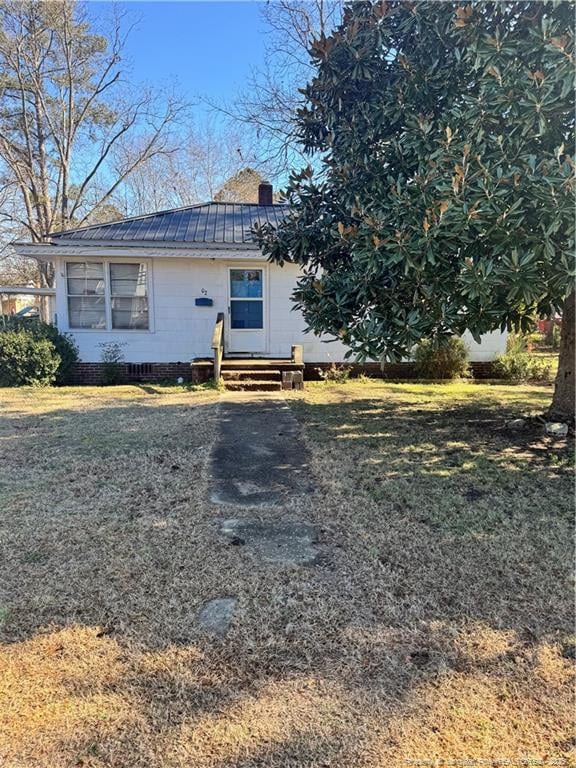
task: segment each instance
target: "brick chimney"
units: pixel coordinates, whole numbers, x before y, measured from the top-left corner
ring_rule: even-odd
[[[259,184],[258,191],[258,205],[273,205],[273,188],[271,183],[267,181],[263,181]]]

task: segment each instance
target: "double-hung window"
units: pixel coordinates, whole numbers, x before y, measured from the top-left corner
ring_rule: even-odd
[[[113,329],[148,329],[149,325],[148,317],[147,272],[146,263],[109,263],[110,279],[111,324]]]
[[[135,262],[130,263],[106,262],[68,262],[66,266],[69,322],[70,329],[139,330],[149,330],[148,282],[147,264]]]
[[[67,283],[69,324],[70,328],[87,329],[107,329],[107,312],[106,308],[104,263],[99,262],[67,262]]]

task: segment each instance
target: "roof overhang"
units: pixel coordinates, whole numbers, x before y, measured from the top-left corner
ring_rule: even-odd
[[[202,244],[196,245],[165,242],[152,244],[147,241],[131,241],[125,244],[120,244],[116,241],[100,241],[96,244],[89,244],[85,241],[66,240],[66,244],[57,242],[47,243],[14,242],[12,246],[18,255],[45,261],[52,261],[56,258],[68,257],[113,258],[121,257],[170,258],[238,260],[245,259],[267,261],[265,257],[255,244]]]
[[[53,296],[56,292],[54,288],[41,288],[26,286],[11,285],[13,286],[0,285],[0,294],[13,295],[49,296]]]

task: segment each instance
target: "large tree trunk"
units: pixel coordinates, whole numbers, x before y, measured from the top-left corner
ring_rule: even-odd
[[[575,386],[575,353],[576,293],[573,291],[566,299],[563,310],[561,340],[559,358],[559,365],[552,404],[548,416],[557,420],[570,421],[574,420],[575,414],[575,401],[576,397]]]

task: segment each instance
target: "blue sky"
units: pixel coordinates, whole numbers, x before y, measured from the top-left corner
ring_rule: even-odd
[[[260,16],[260,2],[126,2],[125,7],[137,23],[128,40],[125,53],[133,64],[133,80],[156,84],[175,83],[180,91],[192,98],[200,92],[217,101],[232,99],[237,91],[244,88],[252,67],[259,67],[263,61],[265,38],[264,26]],[[195,110],[196,114],[204,112],[204,108],[200,104]]]

